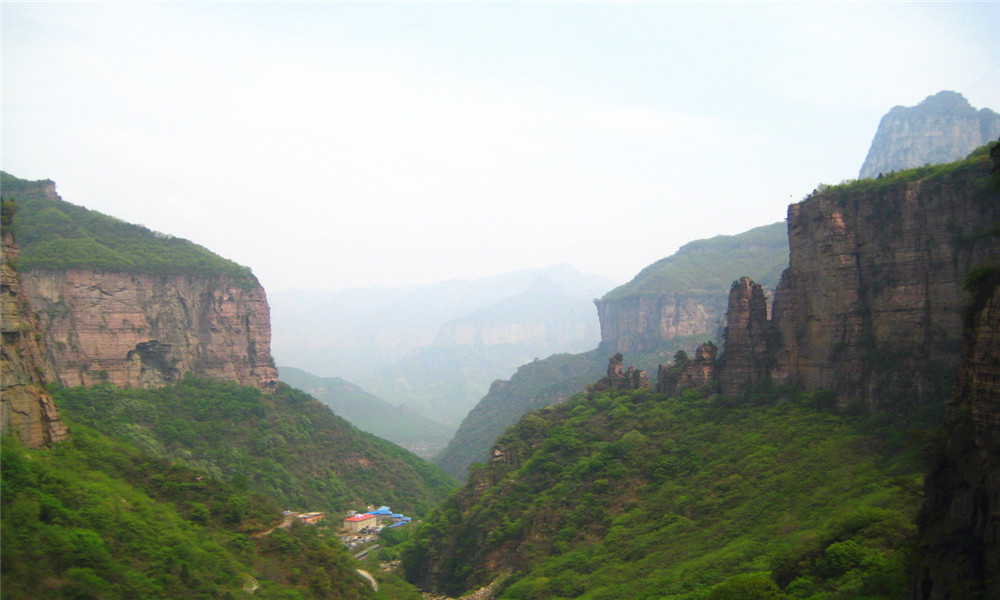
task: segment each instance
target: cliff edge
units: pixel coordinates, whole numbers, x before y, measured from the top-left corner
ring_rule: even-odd
[[[18,268],[23,297],[38,322],[31,329],[40,336],[53,379],[66,386],[88,386],[106,381],[120,387],[154,387],[174,381],[190,373],[273,390],[278,376],[270,352],[270,318],[265,292],[250,271],[185,240],[165,235],[60,200],[51,181],[24,181],[3,173],[3,199],[18,206],[12,225],[21,246]]]

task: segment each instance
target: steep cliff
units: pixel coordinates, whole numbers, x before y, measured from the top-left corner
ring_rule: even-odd
[[[925,502],[919,521],[920,558],[911,591],[913,600],[950,600],[1000,597],[1000,271],[995,268],[967,315],[966,334],[963,346],[963,363],[959,371],[954,394],[948,406],[946,428],[946,448],[925,483]]]
[[[18,264],[24,297],[36,316],[55,379],[68,386],[110,382],[119,386],[159,386],[191,373],[269,389],[278,381],[271,356],[269,314],[264,290],[248,270],[187,241],[154,232],[60,200],[51,181],[28,182],[3,174],[3,197],[19,206],[12,226],[22,246]]]
[[[244,289],[221,277],[102,272],[87,270],[29,271],[22,278],[31,306],[38,315],[58,380],[64,385],[91,385],[105,380],[121,387],[146,387],[162,385],[191,373],[269,389],[278,379],[269,352],[270,332],[266,299],[263,288]]]
[[[940,164],[962,159],[975,149],[996,139],[1000,134],[1000,115],[987,108],[976,111],[961,94],[951,91],[942,91],[911,107],[895,106],[882,118],[860,173],[859,178],[870,178],[900,170],[932,164]]]
[[[2,261],[0,265],[0,328],[2,332],[2,344],[0,348],[0,434],[17,436],[27,446],[36,448],[58,442],[66,437],[66,428],[60,419],[55,403],[45,390],[46,372],[52,370],[46,366],[43,340],[35,334],[39,331],[36,318],[26,301],[19,277],[14,267],[18,257],[18,248],[10,231],[13,215],[14,203],[4,203],[2,242]]]
[[[719,236],[686,244],[673,255],[660,260],[641,271],[631,282],[613,290],[596,302],[601,326],[602,349],[609,353],[622,352],[646,352],[664,348],[669,352],[715,336],[722,325],[727,308],[726,295],[733,280],[747,273],[756,273],[758,281],[768,289],[772,290],[787,262],[787,237],[784,223],[776,223],[733,236]],[[673,343],[679,347],[666,348]]]
[[[772,319],[781,339],[771,379],[835,391],[842,406],[858,403],[870,411],[913,411],[917,406],[939,403],[958,364],[963,296],[962,283],[970,267],[1000,260],[1000,239],[988,233],[1000,220],[1000,197],[989,174],[991,163],[985,147],[963,162],[911,170],[885,178],[832,187],[788,208],[790,262],[775,293]]]
[[[727,313],[727,324],[724,335],[725,352],[723,362],[718,371],[720,391],[728,395],[737,395],[766,381],[770,355],[769,341],[773,338],[768,320],[767,303],[762,287],[747,277],[743,277],[734,282],[730,290]]]

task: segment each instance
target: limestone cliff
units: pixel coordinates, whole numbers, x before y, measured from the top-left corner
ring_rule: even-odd
[[[870,178],[896,171],[931,164],[940,164],[962,159],[975,149],[997,139],[1000,134],[1000,115],[987,108],[976,111],[961,94],[951,91],[942,91],[911,107],[895,106],[882,118],[860,173],[859,178]]]
[[[120,387],[146,387],[163,385],[191,373],[269,389],[277,382],[277,373],[270,356],[270,330],[266,298],[262,287],[246,289],[220,277],[68,270],[62,271],[31,271],[22,276],[25,290],[38,317],[58,379],[64,385],[91,385],[106,380]]]
[[[277,372],[271,359],[269,313],[264,290],[249,270],[188,241],[152,231],[61,200],[52,181],[26,181],[1,172],[5,204],[18,207],[10,225],[21,246],[18,267],[23,298],[38,320],[31,337],[38,335],[44,344],[53,379],[66,386],[91,385],[105,380],[122,387],[160,386],[191,373],[269,389],[277,383]]]
[[[765,381],[769,365],[769,342],[771,338],[767,310],[767,304],[762,287],[747,277],[743,277],[734,282],[730,290],[727,313],[727,324],[724,335],[724,366],[719,369],[718,376],[721,393],[729,395],[737,395]]]
[[[773,298],[773,321],[781,340],[770,378],[836,392],[841,405],[859,403],[870,411],[891,410],[908,411],[925,402],[939,402],[958,363],[964,278],[973,266],[1000,261],[1000,238],[988,234],[1000,220],[1000,197],[989,174],[991,164],[985,150],[968,160],[940,167],[906,171],[895,176],[830,188],[788,208],[790,261]]]
[[[10,234],[9,227],[4,227],[2,244],[2,262],[0,268],[0,326],[2,330],[2,345],[0,349],[0,431],[4,435],[13,435],[30,447],[38,447],[58,442],[66,437],[66,428],[60,419],[55,403],[45,390],[47,365],[44,356],[44,343],[36,335],[39,330],[35,317],[26,302],[18,275],[13,266],[17,261],[18,248]]]
[[[925,503],[919,519],[920,558],[915,574],[910,596],[915,600],[950,600],[1000,597],[1000,271],[994,270],[992,285],[983,289],[968,314],[966,334],[963,347],[963,362],[958,374],[954,395],[948,406],[946,429],[946,448],[925,483]]]
[[[715,336],[722,327],[727,309],[726,294],[733,279],[752,272],[766,289],[772,289],[787,263],[788,243],[784,223],[776,223],[732,236],[719,236],[686,244],[673,255],[656,262],[639,273],[631,282],[613,290],[596,302],[601,328],[601,349],[609,353],[651,352],[660,349],[671,352]]]

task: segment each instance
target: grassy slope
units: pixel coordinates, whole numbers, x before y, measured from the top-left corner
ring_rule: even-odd
[[[280,380],[291,386],[308,392],[335,412],[359,428],[412,450],[419,455],[418,448],[431,448],[434,454],[447,443],[453,433],[451,428],[414,412],[391,404],[365,391],[359,387],[339,377],[320,377],[299,369],[288,367],[279,367]]]
[[[601,300],[616,300],[637,295],[655,295],[664,293],[715,294],[726,297],[733,280],[749,274],[759,283],[769,289],[776,286],[782,272],[788,263],[787,227],[783,221],[731,236],[718,236],[685,244],[677,252],[646,267],[631,281],[607,293]]]
[[[203,247],[186,240],[159,233],[47,195],[44,190],[49,181],[30,182],[0,171],[0,186],[4,200],[14,200],[18,204],[13,226],[21,250],[18,265],[20,271],[37,270],[90,269],[109,271],[224,276],[245,288],[259,285],[250,269],[215,254]]]
[[[473,470],[469,482],[430,518],[405,554],[408,576],[416,583],[454,593],[486,583],[503,571],[514,572],[503,598],[702,598],[735,576],[764,572],[752,582],[796,598],[897,598],[904,589],[903,551],[917,506],[918,468],[913,460],[902,457],[898,441],[881,439],[839,416],[801,407],[802,399],[770,399],[756,406],[701,399],[690,393],[683,399],[669,399],[650,393],[604,394],[574,400],[532,413],[497,441],[505,459]],[[726,585],[748,585],[737,577]]]
[[[356,429],[309,395],[284,385],[272,394],[227,382],[189,377],[180,383],[153,390],[122,390],[109,386],[58,390],[55,398],[66,415],[159,456],[205,470],[220,480],[233,482],[272,497],[285,508],[301,510],[339,511],[371,504],[385,504],[406,513],[420,515],[441,501],[454,485],[454,481],[428,463],[396,445]]]

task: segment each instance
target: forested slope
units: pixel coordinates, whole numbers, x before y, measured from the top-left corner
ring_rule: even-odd
[[[888,425],[816,410],[825,403],[823,395],[766,395],[738,402],[721,397],[706,399],[689,390],[680,399],[644,392],[593,394],[530,413],[497,441],[490,464],[472,469],[468,482],[428,519],[405,554],[406,573],[416,584],[454,594],[504,578],[502,598],[726,598],[730,597],[859,598],[900,598],[905,586],[904,556],[918,502],[919,465],[904,449],[903,434]],[[769,595],[745,596],[752,589],[764,590]]]

